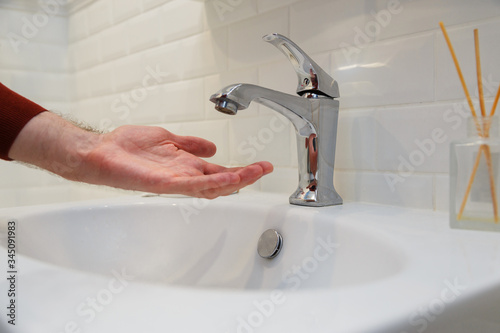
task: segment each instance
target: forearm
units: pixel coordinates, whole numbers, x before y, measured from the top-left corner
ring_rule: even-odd
[[[16,138],[9,151],[9,156],[11,159],[31,164],[50,171],[70,180],[80,180],[82,173],[82,168],[87,155],[97,143],[99,139],[99,135],[82,129],[74,125],[68,121],[50,112],[43,112],[31,119],[21,131]]]

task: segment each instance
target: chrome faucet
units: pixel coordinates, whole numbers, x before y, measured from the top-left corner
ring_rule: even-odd
[[[225,87],[210,97],[210,101],[215,102],[215,109],[226,114],[234,115],[240,110],[246,109],[252,101],[262,104],[283,115],[292,122],[296,130],[299,173],[299,182],[297,190],[289,197],[290,204],[309,206],[324,206],[342,204],[342,199],[334,188],[333,178],[339,103],[335,98],[340,97],[337,82],[321,68],[291,40],[279,34],[270,34],[263,37],[263,40],[277,47],[291,62],[298,76],[297,94],[302,97],[290,95],[273,90],[250,84],[236,84]]]

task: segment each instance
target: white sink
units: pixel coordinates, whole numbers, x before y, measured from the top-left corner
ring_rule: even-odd
[[[21,254],[62,267],[109,275],[111,268],[119,269],[123,267],[140,281],[172,285],[242,289],[305,288],[334,288],[340,286],[367,283],[396,274],[401,270],[405,262],[403,251],[394,241],[376,230],[370,230],[346,223],[335,223],[337,215],[343,211],[343,207],[339,207],[330,214],[324,214],[301,207],[291,207],[287,204],[263,207],[252,203],[241,202],[237,205],[229,205],[222,200],[212,202],[194,199],[172,200],[143,199],[140,203],[129,202],[106,205],[79,206],[25,215],[20,221],[18,230],[22,237]],[[257,242],[261,234],[269,227],[278,230],[284,238],[284,249],[274,260],[262,259],[257,253]],[[298,266],[304,273],[297,272],[300,282],[294,277],[291,270]],[[306,280],[300,277],[313,272]]]
[[[0,318],[1,332],[118,332],[397,332],[500,332],[500,234],[448,229],[446,214],[362,204],[353,204],[324,208],[290,206],[285,196],[244,192],[212,201],[187,198],[134,197],[79,203],[0,210],[0,260],[6,262],[8,221],[16,220],[16,326],[9,325],[4,313]],[[283,247],[276,259],[263,259],[257,253],[257,242],[261,234],[269,228],[279,231],[283,238]],[[2,297],[8,293],[9,283],[0,283]]]

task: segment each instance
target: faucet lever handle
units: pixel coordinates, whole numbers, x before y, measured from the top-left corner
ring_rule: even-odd
[[[278,48],[289,60],[292,64],[298,76],[298,81],[297,94],[302,95],[307,92],[313,92],[328,96],[332,98],[340,97],[338,86],[337,82],[317,64],[300,48],[296,44],[286,37],[276,33],[263,36],[263,40],[270,43]]]

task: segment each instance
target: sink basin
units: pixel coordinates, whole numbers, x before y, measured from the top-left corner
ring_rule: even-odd
[[[127,197],[86,202],[4,209],[0,210],[0,256],[5,274],[15,279],[15,296],[7,296],[12,286],[9,280],[0,280],[1,309],[0,332],[84,332],[88,333],[131,332],[306,332],[391,333],[412,332],[441,333],[500,332],[500,234],[449,229],[448,214],[358,203],[324,208],[289,206],[286,196],[243,191],[238,194],[211,201],[182,197]],[[257,252],[258,239],[266,229],[276,229],[283,236],[283,248],[274,259],[262,259]],[[14,272],[7,266],[9,221],[15,221],[16,254]],[[10,324],[8,304],[14,300],[16,326]]]
[[[41,261],[66,268],[107,275],[114,269],[125,269],[139,281],[159,284],[238,289],[285,289],[330,288],[367,283],[398,273],[404,265],[404,251],[396,243],[373,228],[364,228],[346,223],[336,223],[336,215],[342,212],[343,206],[328,215],[286,204],[264,207],[249,203],[228,206],[226,202],[191,199],[183,199],[179,202],[149,198],[140,202],[72,207],[28,214],[19,219],[18,232],[22,237],[18,253]],[[279,256],[272,260],[260,258],[257,252],[257,243],[261,233],[270,228],[275,229],[283,235],[284,246]]]

